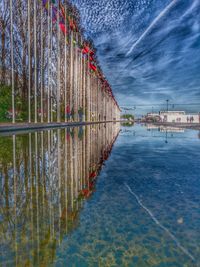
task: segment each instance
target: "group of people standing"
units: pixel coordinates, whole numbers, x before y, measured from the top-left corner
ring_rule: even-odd
[[[67,121],[74,121],[75,119],[75,112],[73,106],[70,110],[70,106],[68,105],[66,106],[65,115],[67,119]],[[83,107],[79,107],[78,111],[79,121],[82,122],[83,120],[84,111],[83,113]]]
[[[188,122],[193,123],[194,119],[194,117],[192,116],[188,117],[190,116],[187,117],[187,122],[190,123]]]

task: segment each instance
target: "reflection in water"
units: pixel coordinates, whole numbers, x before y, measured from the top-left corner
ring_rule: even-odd
[[[184,133],[185,129],[184,131],[184,128],[175,127],[165,126],[159,126],[152,124],[147,124],[146,126],[147,130],[156,130],[162,132],[178,133]]]
[[[83,205],[83,201],[90,196],[95,189],[95,180],[101,168],[103,163],[108,157],[119,132],[119,128],[117,124],[101,124],[84,127],[52,130],[5,137],[0,136],[0,172],[1,182],[0,187],[1,193],[0,234],[2,255],[0,261],[7,266],[30,266],[34,265],[47,266],[54,261],[55,257],[56,248],[61,244],[63,237],[75,228],[78,222],[79,212]]]

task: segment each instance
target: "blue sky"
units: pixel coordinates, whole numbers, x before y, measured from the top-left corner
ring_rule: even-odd
[[[152,109],[157,110],[163,107],[154,105],[155,104],[165,103],[167,98],[172,103],[200,103],[200,0],[107,0],[73,0],[80,11],[81,19],[87,35],[93,39],[98,52],[99,61],[104,72],[112,87],[120,106],[136,105],[136,113],[141,114]],[[175,104],[174,109],[183,109],[187,108],[188,111],[200,111],[200,105],[196,106],[176,106]],[[138,105],[150,105],[144,107]]]

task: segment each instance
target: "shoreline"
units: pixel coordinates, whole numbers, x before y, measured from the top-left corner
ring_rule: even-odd
[[[60,128],[70,127],[85,126],[95,124],[112,123],[119,122],[121,121],[101,121],[97,122],[73,122],[49,123],[18,123],[14,124],[10,123],[0,123],[0,134],[10,133],[31,131],[47,129]]]
[[[151,124],[158,126],[173,127],[188,129],[200,130],[200,123],[168,123],[158,122],[154,122]]]

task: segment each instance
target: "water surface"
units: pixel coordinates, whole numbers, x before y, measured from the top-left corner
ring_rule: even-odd
[[[0,161],[1,177],[1,263],[6,266],[155,266],[198,266],[200,262],[200,176],[200,141],[198,131],[175,129],[155,129],[149,126],[122,127],[119,135],[119,126],[110,124],[83,128],[63,129],[39,132],[13,136],[1,136],[1,157]]]

